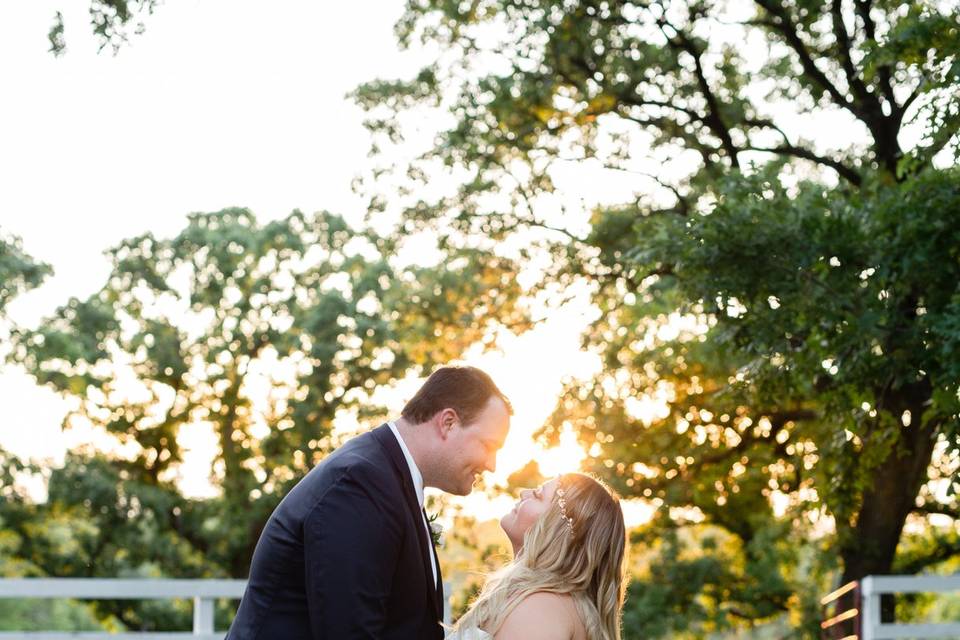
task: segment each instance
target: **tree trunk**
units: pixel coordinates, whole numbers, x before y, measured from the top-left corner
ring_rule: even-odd
[[[928,477],[928,469],[936,441],[938,423],[934,420],[924,424],[919,420],[925,403],[917,397],[918,388],[905,389],[887,404],[895,414],[903,408],[908,408],[917,419],[913,426],[902,428],[899,441],[885,460],[873,470],[871,484],[865,488],[852,539],[844,543],[841,553],[844,568],[840,585],[871,575],[883,575],[892,573],[897,548],[906,519],[915,508],[916,497]],[[881,615],[884,622],[893,622],[893,597],[886,597],[882,599]],[[930,393],[924,393],[924,401]]]

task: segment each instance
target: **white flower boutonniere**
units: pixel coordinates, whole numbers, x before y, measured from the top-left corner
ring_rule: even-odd
[[[444,547],[443,527],[437,520],[440,514],[436,513],[428,515],[428,524],[433,544],[438,547]]]

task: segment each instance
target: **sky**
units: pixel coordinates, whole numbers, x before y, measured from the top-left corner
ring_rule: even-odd
[[[392,30],[403,4],[394,0],[353,0],[347,3],[322,3],[311,0],[188,0],[162,4],[146,23],[146,31],[114,55],[108,49],[98,55],[83,3],[32,1],[0,4],[0,89],[8,99],[0,100],[0,231],[21,237],[26,253],[52,265],[55,273],[45,284],[15,300],[9,310],[14,321],[31,327],[72,296],[86,297],[103,285],[109,269],[102,251],[125,238],[146,232],[172,237],[184,226],[187,213],[236,206],[250,207],[262,221],[284,216],[294,209],[335,211],[356,219],[363,213],[363,203],[350,189],[351,180],[368,166],[369,138],[362,124],[363,113],[344,96],[361,82],[375,78],[408,76],[418,69],[430,52],[397,50]],[[507,340],[496,353],[468,353],[466,361],[487,369],[513,401],[517,413],[494,480],[502,482],[535,455],[549,474],[574,467],[582,455],[569,433],[560,449],[547,454],[532,445],[531,434],[551,412],[566,374],[585,375],[598,367],[597,358],[580,350],[579,335],[595,315],[583,295],[528,335]],[[100,438],[83,430],[60,431],[67,402],[13,366],[0,370],[0,402],[4,407],[0,444],[16,454],[58,464],[67,448]],[[208,494],[207,476],[216,441],[208,434],[189,441],[181,484],[189,495]],[[68,51],[58,59],[48,52],[47,32],[57,9],[63,12]],[[467,501],[467,509],[482,517],[493,516],[506,505],[477,495]]]
[[[55,273],[42,287],[17,299],[9,310],[14,320],[31,326],[72,296],[88,296],[104,283],[109,267],[101,252],[125,238],[146,232],[171,237],[185,225],[187,213],[238,205],[249,207],[263,220],[284,216],[295,208],[359,213],[361,204],[350,190],[350,181],[363,166],[368,146],[360,111],[343,97],[359,82],[379,74],[400,75],[417,65],[417,59],[397,53],[390,30],[401,6],[396,1],[368,0],[334,4],[292,0],[270,2],[199,0],[163,4],[148,20],[147,30],[114,56],[108,50],[98,54],[83,3],[35,1],[3,4],[0,12],[0,86],[7,99],[0,101],[0,229],[21,237],[27,253],[52,265]],[[0,401],[12,409],[0,426],[0,442],[18,451],[48,455],[60,447],[56,415],[64,411],[54,396],[37,391],[22,377],[8,371],[0,385]],[[63,10],[68,53],[59,59],[48,53],[46,35],[56,9]],[[345,25],[364,25],[363,34]]]

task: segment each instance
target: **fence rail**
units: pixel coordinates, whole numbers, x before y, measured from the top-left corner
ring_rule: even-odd
[[[24,631],[0,632],[0,639],[64,640],[223,640],[226,632],[214,630],[214,605],[217,598],[241,599],[246,585],[246,580],[190,579],[121,579],[99,578],[22,578],[18,579],[0,579],[0,599],[54,599],[58,598],[88,600],[137,599],[193,599],[193,630],[188,632],[136,632],[110,633],[103,631],[86,632]],[[444,621],[450,622],[449,598],[445,597]],[[449,596],[450,584],[444,582],[444,595]]]
[[[134,632],[111,634],[100,632],[0,632],[0,638],[29,638],[33,640],[88,640],[108,638],[112,640],[172,640],[180,638],[194,640],[223,640],[226,631],[218,632],[214,629],[214,603],[219,598],[240,599],[246,584],[246,580],[160,579],[37,578],[0,579],[0,598],[16,598],[20,599],[41,598],[45,599],[62,598],[94,600],[99,599],[193,599],[193,630],[189,632]]]
[[[960,638],[960,622],[929,624],[902,624],[881,622],[881,596],[886,594],[907,593],[940,593],[960,591],[960,574],[951,576],[868,576],[862,580],[863,626],[863,640],[893,640],[909,638]]]
[[[948,576],[871,576],[844,585],[822,599],[824,619],[821,625],[821,638],[833,640],[891,640],[908,639],[960,638],[960,622],[910,624],[881,621],[881,599],[883,595],[921,593],[942,593],[960,591],[960,575]],[[842,611],[838,610],[840,601],[847,603],[848,608]]]

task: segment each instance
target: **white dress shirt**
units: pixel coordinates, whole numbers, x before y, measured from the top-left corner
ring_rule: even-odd
[[[436,585],[437,581],[437,571],[431,532],[428,524],[423,514],[424,502],[424,485],[422,475],[407,447],[395,423],[391,421],[388,424],[394,435],[397,439],[407,463],[410,471],[419,506],[421,507],[421,519],[424,525],[427,536],[428,546],[430,554],[430,563],[433,574],[433,584]]]

